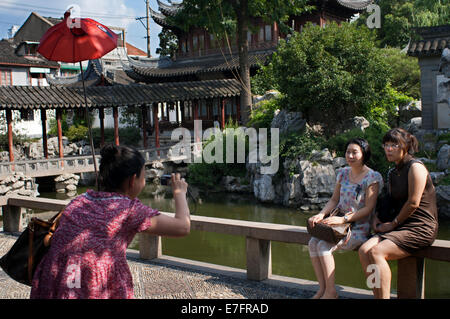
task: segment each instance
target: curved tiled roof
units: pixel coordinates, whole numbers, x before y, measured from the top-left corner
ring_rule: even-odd
[[[214,80],[183,82],[175,82],[165,83],[106,86],[86,87],[88,107],[136,106],[145,105],[160,102],[171,102],[200,99],[223,97],[239,96],[241,89],[240,82],[234,79],[223,79],[219,80]],[[42,87],[20,86],[5,86],[0,88],[0,109],[37,109],[42,108],[46,109],[59,108],[76,108],[85,107],[83,91],[82,87],[58,87],[52,86]]]
[[[429,27],[425,27],[417,28],[416,31],[423,39],[421,40],[411,42],[408,47],[408,55],[419,57],[426,56],[440,56],[445,48],[450,48],[450,25],[442,25],[444,26]]]
[[[374,1],[372,0],[336,0],[339,4],[345,7],[355,10],[364,10]]]
[[[157,0],[158,5],[159,9],[164,15],[173,16],[183,7],[182,3],[176,3],[166,4],[159,0]]]
[[[137,62],[130,59],[130,64],[131,70],[126,71],[128,75],[138,81],[145,80],[147,78],[172,77],[190,75],[213,72],[219,72],[237,70],[239,69],[239,58],[237,54],[232,55],[219,55],[213,56],[197,57],[194,59],[186,59],[175,61],[165,67],[156,67],[154,63]],[[273,52],[273,50],[265,50],[261,51],[249,52],[248,58],[250,67],[256,67],[261,64],[264,64]]]

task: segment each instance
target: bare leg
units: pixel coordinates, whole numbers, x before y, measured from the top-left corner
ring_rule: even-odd
[[[376,298],[388,299],[390,298],[391,280],[392,274],[387,260],[397,260],[409,256],[410,254],[400,248],[390,240],[386,239],[375,246],[369,251],[369,255],[378,268],[379,273],[380,277],[380,288],[375,288],[378,292]]]
[[[361,246],[358,251],[359,257],[364,273],[366,277],[367,278],[373,274],[373,272],[369,271],[369,265],[375,264],[368,252],[382,240],[379,236],[374,236],[361,245]],[[378,291],[377,291],[373,288],[374,297],[377,298],[377,295]]]
[[[332,253],[334,245],[324,241],[320,241],[317,246],[319,251],[319,259],[324,273],[325,285],[325,291],[321,298],[322,299],[334,299],[338,297],[336,292],[335,283],[335,262]]]
[[[325,278],[323,272],[322,266],[318,256],[318,250],[317,245],[319,241],[317,238],[312,237],[308,245],[312,265],[319,285],[319,289],[316,294],[311,298],[314,299],[319,299],[323,294],[325,290]]]
[[[325,291],[326,284],[324,274],[321,263],[319,259],[319,257],[311,257],[311,260],[314,270],[319,286],[319,290],[317,292],[312,298],[313,299],[317,299],[321,298]]]

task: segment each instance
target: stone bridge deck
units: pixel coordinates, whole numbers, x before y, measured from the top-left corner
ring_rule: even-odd
[[[139,299],[309,299],[318,288],[317,283],[310,281],[273,275],[268,279],[259,282],[246,279],[246,270],[215,265],[167,256],[148,261],[140,259],[138,251],[128,250],[127,254],[128,262],[133,276],[135,297]],[[13,280],[0,269],[0,299],[29,299],[30,287],[21,284]],[[337,286],[341,298],[372,298],[371,291],[347,287]],[[16,240],[17,236],[6,233],[0,231],[0,256],[4,255]]]

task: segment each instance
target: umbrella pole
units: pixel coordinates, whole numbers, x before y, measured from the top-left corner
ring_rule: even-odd
[[[99,190],[98,179],[98,173],[96,160],[95,155],[95,150],[92,135],[89,111],[87,100],[85,84],[84,79],[84,74],[82,66],[82,62],[80,60],[80,63],[79,61],[81,73],[82,81],[83,88],[84,98],[86,110],[85,115],[86,113],[86,119],[88,127],[88,131],[90,144],[93,160],[95,175],[95,185],[97,189],[98,190]]]

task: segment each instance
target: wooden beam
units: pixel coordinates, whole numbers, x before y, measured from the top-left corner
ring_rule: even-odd
[[[155,140],[155,147],[158,148],[160,147],[159,134],[159,126],[158,111],[158,107],[159,109],[158,103],[153,103],[153,120],[154,124]],[[157,154],[160,155],[159,151],[158,150]]]
[[[58,108],[60,109],[56,109],[57,130],[58,136],[58,137],[59,157],[62,158],[64,157],[63,150],[62,131],[62,109]]]
[[[100,109],[99,107],[99,112],[100,128],[100,132],[101,138],[100,142],[101,148],[105,143],[104,125],[104,109],[102,106]]]
[[[424,292],[425,284],[424,280],[425,276],[425,269],[424,258],[411,256],[398,260],[397,279],[397,297],[400,299],[424,299],[425,295],[425,290]]]
[[[114,137],[115,145],[117,145],[117,147],[120,143],[119,142],[119,131],[118,114],[118,107],[113,107],[113,111],[114,125]]]
[[[42,130],[42,136],[43,146],[44,156],[47,160],[48,158],[48,141],[47,137],[46,118],[47,120],[46,113],[46,109],[42,109],[40,110],[41,114]]]
[[[14,162],[14,157],[13,138],[12,118],[12,110],[10,109],[6,109],[7,128],[8,140],[9,160],[10,162]]]
[[[142,113],[142,124],[143,142],[143,147],[146,148],[148,147],[147,138],[147,117],[148,119],[147,109],[146,105],[143,105],[141,109]]]
[[[222,131],[225,127],[225,115],[226,99],[224,98],[222,98],[221,113],[221,125]]]

